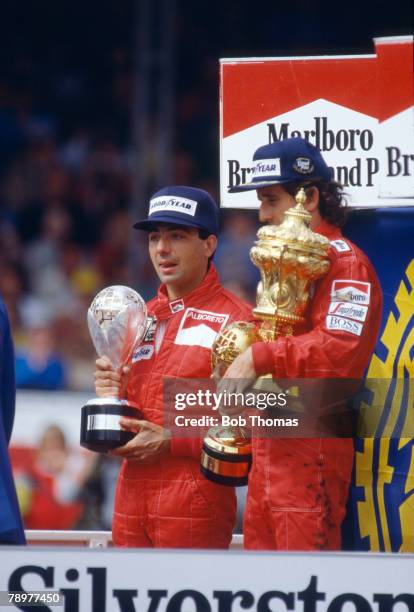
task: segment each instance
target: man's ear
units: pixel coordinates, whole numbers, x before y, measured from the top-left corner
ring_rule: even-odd
[[[217,247],[218,242],[217,238],[214,234],[210,234],[204,242],[205,242],[206,253],[208,258],[210,258],[214,253]]]
[[[308,212],[313,213],[318,210],[319,200],[319,191],[317,187],[313,186],[306,189],[306,196],[305,207]]]

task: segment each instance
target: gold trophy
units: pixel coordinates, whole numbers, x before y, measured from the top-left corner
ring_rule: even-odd
[[[209,480],[230,486],[242,486],[247,484],[248,476],[251,466],[252,458],[251,441],[246,429],[236,426],[210,428],[203,444],[201,458],[201,471]],[[221,377],[237,356],[244,352],[253,342],[260,340],[257,331],[257,326],[253,323],[241,322],[234,322],[226,327],[218,334],[212,347],[212,371],[215,378]]]
[[[310,229],[311,215],[304,207],[306,199],[305,191],[302,187],[295,197],[296,205],[285,213],[284,221],[279,226],[271,225],[263,226],[258,231],[258,240],[249,253],[254,264],[260,269],[261,279],[257,287],[256,304],[252,314],[258,321],[257,325],[238,322],[227,327],[218,335],[212,349],[213,369],[216,363],[228,366],[242,352],[256,341],[272,342],[280,336],[292,335],[296,327],[305,323],[305,312],[310,300],[310,288],[312,283],[327,273],[330,265],[327,253],[330,244],[328,239]],[[206,478],[215,482],[235,486],[246,484],[251,463],[251,450],[250,441],[243,430],[239,428],[212,428],[208,432],[203,444],[201,459],[201,469]],[[260,378],[253,387],[260,388]]]
[[[262,341],[275,341],[280,335],[292,335],[295,327],[305,323],[304,315],[310,299],[310,284],[326,274],[330,265],[327,253],[330,244],[328,239],[310,229],[311,214],[303,207],[307,197],[302,187],[295,197],[296,206],[286,211],[284,221],[278,226],[270,225],[261,227],[258,232],[258,241],[249,254],[253,262],[260,270],[261,278],[257,289],[256,306],[253,310],[254,317],[261,321],[259,331]]]

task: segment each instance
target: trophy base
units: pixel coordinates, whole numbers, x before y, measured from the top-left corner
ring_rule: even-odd
[[[218,484],[229,486],[245,486],[248,482],[248,475],[251,468],[252,460],[251,443],[248,438],[235,437],[224,440],[210,435],[204,439],[201,455],[201,463],[200,468],[203,475],[209,480]]]
[[[80,445],[92,451],[103,453],[116,448],[122,446],[131,440],[136,434],[133,432],[122,430],[119,423],[120,417],[142,418],[142,415],[138,409],[133,407],[125,400],[120,400],[113,398],[94,398],[86,403],[82,408],[81,421]]]

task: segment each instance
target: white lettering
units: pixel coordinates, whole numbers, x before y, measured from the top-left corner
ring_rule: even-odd
[[[189,310],[188,317],[198,321],[206,320],[212,322],[218,323],[222,323],[227,317],[228,316],[219,315],[215,315],[207,313],[203,313]]]

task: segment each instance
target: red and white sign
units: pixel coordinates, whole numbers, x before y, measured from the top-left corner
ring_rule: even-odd
[[[174,343],[180,345],[201,346],[205,348],[211,348],[216,336],[226,324],[228,319],[228,314],[216,313],[192,308],[188,308],[185,313],[181,321]]]
[[[345,186],[351,205],[382,206],[401,203],[414,205],[414,163],[413,36],[375,39],[376,54],[366,55],[221,60],[221,135],[221,204],[225,207],[257,207],[256,191],[228,194],[228,188],[251,179],[253,153],[259,146],[293,136],[302,136],[319,148],[334,171],[334,177]]]
[[[379,198],[414,197],[414,108],[413,104],[414,88],[413,63],[413,37],[391,37],[374,39],[377,54],[378,88],[380,105],[379,110],[378,140],[379,144],[379,167],[386,170],[380,173]]]

